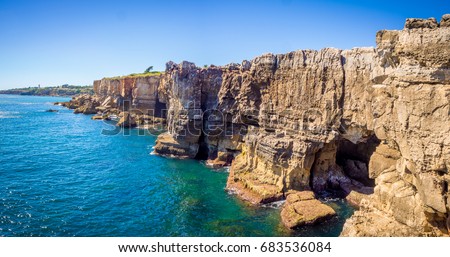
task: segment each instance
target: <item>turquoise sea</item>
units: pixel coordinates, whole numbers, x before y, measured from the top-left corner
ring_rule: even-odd
[[[150,154],[157,137],[150,135],[140,135],[143,131],[136,129],[123,131],[117,135],[102,135],[102,130],[113,130],[111,123],[90,120],[90,116],[73,114],[71,110],[51,104],[57,101],[66,101],[70,98],[0,95],[0,126],[2,130],[0,137],[0,236],[338,236],[345,220],[353,211],[343,200],[331,199],[327,202],[338,212],[338,216],[319,226],[306,227],[296,232],[287,231],[280,223],[279,209],[271,207],[255,207],[249,206],[224,190],[227,176],[227,169],[214,170],[195,160],[177,160],[164,158]],[[44,111],[51,108],[60,110],[56,113]]]

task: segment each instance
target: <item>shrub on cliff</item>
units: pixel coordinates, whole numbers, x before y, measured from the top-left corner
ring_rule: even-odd
[[[145,73],[149,73],[153,70],[153,66],[149,66],[144,72]]]

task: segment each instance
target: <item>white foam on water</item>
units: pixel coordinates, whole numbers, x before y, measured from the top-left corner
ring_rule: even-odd
[[[270,202],[272,203],[263,204],[262,206],[267,208],[280,209],[282,207],[286,200],[279,200],[281,201]]]
[[[230,195],[237,195],[237,191],[233,189],[225,189],[227,194]]]
[[[331,202],[336,202],[341,200],[341,198],[331,197],[326,197],[320,200],[323,200],[321,201],[326,203]]]
[[[20,116],[16,114],[19,114],[19,112],[9,111],[0,111],[0,119],[15,118],[20,118]]]
[[[218,168],[218,171],[228,173],[230,172],[230,166],[226,166],[224,167]]]

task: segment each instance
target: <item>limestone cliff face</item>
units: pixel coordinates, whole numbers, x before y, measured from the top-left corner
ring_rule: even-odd
[[[161,80],[161,85],[159,91],[161,102],[165,103],[167,108],[167,133],[161,136],[165,141],[159,140],[155,146],[156,152],[165,155],[172,155],[180,157],[195,158],[199,153],[199,149],[204,140],[199,138],[203,135],[203,125],[208,126],[207,115],[209,109],[217,106],[217,94],[222,82],[222,70],[218,68],[201,69],[197,67],[193,63],[183,62],[179,65],[169,61],[166,66],[166,71]],[[208,154],[208,150],[202,149],[204,151]]]
[[[123,110],[127,110],[131,108],[138,110],[146,114],[150,111],[153,112],[158,109],[158,89],[160,81],[160,76],[157,75],[150,74],[146,76],[130,76],[115,78],[102,78],[104,79],[94,81],[94,91],[96,95],[100,100],[102,106],[112,108],[118,108]],[[152,115],[157,115],[154,113],[149,113]]]
[[[279,55],[267,54],[241,64],[232,64],[222,67],[198,68],[192,63],[168,64],[159,89],[159,95],[168,108],[168,133],[159,137],[155,151],[159,153],[185,157],[207,159],[209,163],[223,165],[232,163],[227,187],[254,204],[285,198],[292,190],[337,190],[362,207],[346,224],[342,235],[383,235],[383,231],[374,230],[357,224],[377,220],[369,218],[379,216],[393,228],[385,235],[418,234],[440,235],[448,233],[445,223],[449,215],[448,191],[450,159],[450,31],[448,16],[444,16],[440,24],[434,20],[409,19],[402,31],[381,31],[377,33],[377,47],[342,50],[329,48],[318,51],[304,50]]]
[[[371,102],[370,109],[373,114],[364,116],[373,123],[366,128],[372,131],[381,141],[371,157],[369,164],[369,176],[375,179],[375,191],[366,207],[358,213],[346,224],[343,235],[376,235],[382,233],[366,228],[355,228],[358,219],[373,215],[379,210],[390,215],[395,220],[418,233],[436,234],[447,233],[447,229],[445,224],[449,211],[448,193],[450,149],[450,44],[450,28],[446,26],[438,27],[437,23],[422,22],[408,20],[403,31],[382,31],[377,34],[377,60],[383,69],[376,67],[371,73],[372,81],[370,93],[366,99]],[[407,235],[406,230],[392,230],[386,235]]]
[[[319,51],[299,51],[283,55],[265,55],[252,61],[251,69],[242,72],[242,83],[233,85],[239,89],[241,96],[235,97],[240,110],[244,115],[243,124],[248,125],[247,130],[243,137],[242,152],[233,163],[227,187],[239,191],[251,191],[256,194],[256,198],[250,193],[249,200],[256,203],[276,200],[283,197],[289,189],[302,190],[310,187],[310,173],[318,150],[334,140],[338,134],[331,129],[338,124],[341,113],[339,109],[344,79],[341,63],[340,51],[336,49],[326,49]],[[318,83],[317,88],[310,85]],[[245,198],[246,192],[241,195]]]
[[[301,50],[285,54],[265,54],[250,61],[218,67],[200,68],[189,62],[167,63],[165,72],[160,75],[107,78],[94,82],[95,97],[81,96],[66,105],[86,114],[104,111],[120,114],[122,123],[131,126],[153,116],[167,116],[167,132],[159,135],[154,153],[175,157],[204,159],[213,167],[231,165],[227,188],[251,203],[258,204],[283,199],[290,195],[299,195],[298,191],[313,190],[317,195],[327,191],[343,197],[360,208],[346,223],[342,235],[350,236],[447,235],[450,224],[449,176],[450,158],[450,15],[444,15],[439,23],[434,19],[408,19],[402,31],[381,31],[376,34],[377,47],[372,48]],[[286,207],[284,212],[287,224],[300,215],[295,209]]]

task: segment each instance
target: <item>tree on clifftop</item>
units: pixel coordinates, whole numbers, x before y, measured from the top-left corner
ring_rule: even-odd
[[[148,73],[152,71],[153,70],[153,66],[149,66],[144,72],[144,73]]]

